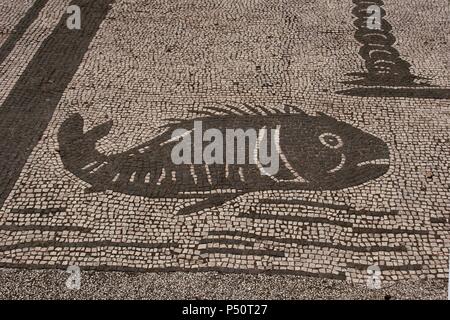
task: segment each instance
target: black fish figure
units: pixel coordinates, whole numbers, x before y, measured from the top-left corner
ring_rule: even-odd
[[[126,152],[109,156],[103,155],[96,150],[96,142],[108,134],[112,126],[111,121],[98,126],[87,132],[83,132],[84,122],[79,114],[73,115],[64,121],[58,133],[61,158],[66,169],[92,186],[88,191],[95,192],[110,190],[127,194],[154,198],[165,197],[188,198],[203,198],[198,203],[180,210],[179,214],[185,214],[220,205],[247,192],[267,190],[336,190],[358,185],[379,177],[386,173],[389,167],[389,151],[385,142],[374,136],[322,113],[311,117],[296,106],[285,106],[283,111],[257,106],[245,105],[246,111],[233,106],[213,107],[201,112],[199,117],[189,120],[177,120],[166,126],[167,130],[153,139]],[[215,129],[225,135],[225,131],[231,129],[253,130],[270,129],[278,136],[276,140],[279,159],[279,168],[276,173],[268,174],[257,161],[251,165],[248,160],[243,164],[218,163],[210,164],[173,164],[171,153],[182,137],[174,139],[172,135],[176,129],[185,129],[187,133],[193,133],[197,130]],[[202,122],[202,129],[196,129],[195,123]],[[238,148],[233,148],[236,157]]]

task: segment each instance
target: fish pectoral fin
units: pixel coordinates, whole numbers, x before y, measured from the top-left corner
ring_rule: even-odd
[[[200,211],[204,209],[208,209],[214,207],[220,206],[229,201],[238,197],[241,194],[214,194],[205,199],[198,202],[192,205],[189,205],[180,209],[178,212],[178,215],[186,215],[194,213]]]

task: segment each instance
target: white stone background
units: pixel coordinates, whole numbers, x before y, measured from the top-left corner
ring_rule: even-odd
[[[137,249],[108,247],[90,249],[34,248],[0,252],[0,262],[15,264],[56,265],[78,264],[82,267],[110,266],[152,269],[178,267],[188,270],[197,267],[229,267],[239,272],[254,268],[261,270],[288,270],[331,273],[344,272],[348,281],[364,281],[365,273],[347,266],[347,262],[395,265],[424,264],[422,271],[389,271],[384,274],[386,280],[445,277],[448,267],[449,227],[430,224],[430,217],[449,217],[449,151],[450,107],[448,100],[349,97],[333,93],[351,87],[340,82],[350,79],[344,74],[363,70],[364,63],[358,55],[360,44],[355,41],[351,1],[233,1],[164,1],[118,0],[97,34],[59,105],[42,139],[35,149],[0,214],[0,224],[76,225],[93,228],[92,235],[75,232],[0,231],[0,245],[40,240],[81,241],[178,242],[182,251]],[[60,125],[71,113],[79,112],[86,120],[86,130],[112,118],[114,125],[109,135],[96,146],[107,153],[119,153],[147,141],[161,132],[157,127],[170,117],[194,117],[187,110],[228,103],[245,103],[276,107],[284,103],[296,104],[311,114],[321,111],[373,134],[387,142],[391,152],[391,169],[385,176],[360,186],[334,192],[280,192],[247,194],[218,208],[203,211],[188,217],[178,217],[175,210],[187,200],[142,198],[112,192],[84,194],[85,184],[64,169],[57,153],[57,132]],[[450,88],[448,73],[448,10],[446,1],[386,1],[385,7],[402,57],[411,63],[415,74],[432,78],[432,84]],[[354,222],[360,226],[392,228],[402,226],[414,230],[430,230],[430,236],[379,235],[363,238],[337,226],[310,225],[308,234],[299,233],[299,224],[259,224],[237,217],[247,206],[267,197],[286,199],[291,198],[350,205],[360,209],[401,211],[396,218],[373,222],[358,218]],[[217,257],[206,262],[199,257],[196,247],[209,230],[239,230],[257,233],[277,228],[280,236],[368,245],[405,243],[409,248],[408,253],[355,253],[309,246],[289,249],[289,256],[283,259],[266,257],[253,264],[238,256]],[[291,214],[335,218],[347,221],[349,217],[328,209],[290,208]],[[67,211],[47,216],[14,214],[12,209],[65,207]],[[298,18],[289,26],[282,20],[285,14]],[[426,170],[434,173],[431,181],[425,178]],[[286,213],[287,209],[272,207],[272,211]],[[261,87],[264,82],[272,83],[273,87]],[[261,65],[260,74],[254,69]]]

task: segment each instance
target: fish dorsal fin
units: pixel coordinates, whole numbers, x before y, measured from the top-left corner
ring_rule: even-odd
[[[296,106],[288,105],[284,105],[284,109],[265,107],[257,104],[251,105],[247,103],[244,103],[239,105],[234,105],[226,104],[222,106],[210,106],[205,108],[201,110],[189,110],[194,114],[208,117],[221,116],[231,116],[258,115],[265,116],[269,115],[292,114],[296,114],[307,115],[303,110]]]
[[[307,116],[309,115],[300,108],[300,107],[292,105],[285,104],[284,107],[284,113],[289,114],[295,114],[300,115]]]
[[[240,105],[236,105],[226,104],[222,106],[210,106],[205,108],[201,110],[192,110],[192,112],[196,114],[210,117],[217,116],[235,116],[256,115],[260,115],[264,116],[265,115],[274,114],[273,110],[264,107],[259,105],[254,105],[254,106],[244,103]]]
[[[237,116],[256,115],[261,116],[280,115],[287,114],[308,116],[299,106],[290,105],[284,104],[283,109],[266,107],[257,104],[253,105],[245,103],[240,105],[236,105],[226,104],[222,106],[209,106],[199,110],[191,109],[190,108],[189,113],[194,114],[199,117],[205,117],[210,118],[228,116]],[[191,120],[176,118],[163,119],[169,122],[166,124],[159,127],[164,128],[171,127],[176,124],[180,125]]]

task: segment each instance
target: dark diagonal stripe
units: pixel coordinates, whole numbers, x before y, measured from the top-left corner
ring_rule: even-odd
[[[33,4],[28,10],[23,18],[19,22],[15,27],[13,31],[7,39],[0,48],[0,63],[1,65],[6,58],[11,52],[14,48],[19,39],[21,38],[29,27],[37,18],[42,9],[44,8],[48,1],[49,0],[36,0]]]
[[[36,146],[49,123],[65,89],[73,77],[101,23],[105,18],[114,0],[75,0],[70,4],[77,5],[81,8],[81,30],[69,30],[65,24],[69,14],[64,14],[51,35],[44,41],[31,61],[0,108],[0,208],[10,193],[34,147]]]

